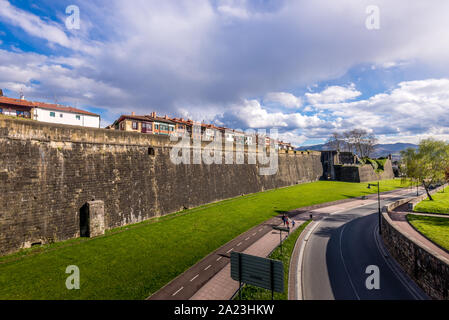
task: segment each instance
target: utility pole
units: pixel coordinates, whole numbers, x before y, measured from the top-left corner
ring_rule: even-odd
[[[378,202],[378,216],[379,230],[379,234],[381,234],[381,228],[382,230],[381,223],[381,215],[380,198],[380,183],[378,180],[377,184],[371,184],[369,183],[367,188],[370,189],[372,185],[373,186],[377,186]]]

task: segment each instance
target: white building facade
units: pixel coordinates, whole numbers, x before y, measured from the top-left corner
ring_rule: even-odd
[[[77,110],[72,108],[67,108],[65,111],[63,107],[59,108],[43,107],[39,106],[34,108],[34,113],[33,118],[38,121],[61,124],[74,125],[87,127],[100,128],[100,116],[87,112],[81,110]]]

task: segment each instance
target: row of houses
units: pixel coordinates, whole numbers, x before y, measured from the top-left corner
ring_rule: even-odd
[[[173,135],[180,136],[187,135],[193,138],[202,138],[203,141],[212,141],[217,133],[220,133],[225,141],[248,145],[265,143],[266,145],[270,145],[270,137],[256,134],[248,134],[241,131],[224,127],[219,127],[212,124],[200,123],[189,119],[177,118],[171,118],[166,115],[162,117],[158,116],[155,111],[148,115],[136,115],[133,113],[130,115],[122,115],[111,125],[105,129],[139,132],[145,134],[168,135]],[[281,141],[277,141],[279,149],[284,150],[294,150],[294,147],[289,143]]]
[[[217,132],[221,133],[224,140],[228,142],[234,142],[238,144],[252,145],[256,143],[270,145],[271,139],[267,136],[252,134],[247,134],[241,131],[223,127],[219,127],[212,124],[200,123],[189,119],[177,118],[171,118],[166,115],[162,117],[158,116],[155,111],[148,115],[141,116],[133,114],[121,116],[111,125],[105,129],[139,132],[145,134],[170,135],[175,135],[180,136],[187,135],[193,138],[200,138],[204,141],[212,141]],[[68,106],[26,100],[23,95],[18,99],[6,97],[0,88],[0,114],[17,117],[52,123],[74,125],[89,127],[100,128],[100,115]],[[286,143],[281,141],[276,141],[280,150],[293,150],[294,148],[290,143]]]
[[[86,111],[71,107],[64,106],[57,104],[52,104],[25,100],[24,95],[19,99],[10,98],[3,95],[2,91],[0,89],[0,114],[4,115],[36,120],[44,122],[63,124],[76,125],[88,127],[100,128],[100,115]]]

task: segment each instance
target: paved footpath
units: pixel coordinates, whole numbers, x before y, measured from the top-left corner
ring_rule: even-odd
[[[280,238],[279,231],[273,231],[273,226],[281,225],[282,221],[280,216],[271,219],[253,228],[227,243],[203,259],[148,298],[152,300],[228,300],[235,294],[238,289],[238,282],[231,279],[230,274],[230,252],[235,251],[259,256],[266,257],[279,245]],[[364,201],[359,198],[346,199],[324,204],[301,208],[292,211],[288,213],[290,218],[295,220],[296,224],[295,229],[310,218],[312,214],[314,220],[335,212],[362,205],[363,204],[376,203],[377,195],[368,195]],[[390,192],[381,195],[382,197],[388,195]],[[283,239],[285,239],[285,233],[283,233]]]
[[[189,299],[194,300],[229,300],[237,291],[239,287],[239,283],[231,278],[230,273],[230,263],[229,263]],[[279,231],[271,231],[267,233],[256,242],[243,251],[244,253],[262,257],[266,257],[279,245],[280,239]],[[297,229],[300,225],[306,221],[306,219],[295,218],[296,223],[295,228],[290,228],[291,232]],[[282,232],[282,239],[285,240],[286,236],[286,232]]]

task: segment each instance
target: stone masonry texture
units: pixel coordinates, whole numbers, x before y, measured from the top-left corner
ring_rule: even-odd
[[[382,221],[382,228],[383,230],[382,237],[391,255],[397,260],[404,270],[432,299],[445,300],[449,300],[449,265],[414,242],[393,227],[384,219]]]
[[[387,159],[384,167],[384,171],[377,173],[376,172],[371,165],[360,165],[356,166],[344,165],[334,165],[335,175],[335,179],[340,181],[353,182],[364,182],[389,179],[394,179],[394,174],[392,166],[391,160]]]
[[[169,158],[171,144],[167,137],[120,131],[60,125],[0,117],[0,254],[7,254],[32,245],[64,240],[80,236],[80,213],[89,201],[104,201],[104,229],[108,229],[142,221],[150,218],[241,195],[320,179],[323,174],[320,152],[292,152],[279,154],[279,170],[275,175],[267,176],[259,175],[260,164],[211,164],[174,165]]]
[[[388,211],[392,210],[397,207],[408,201],[406,199],[395,202],[386,207],[386,212],[382,216],[382,239],[389,252],[396,260],[407,274],[425,291],[427,295],[434,299],[441,300],[449,300],[449,265],[446,259],[424,248],[406,234],[394,227],[390,217],[388,215]],[[432,191],[434,193],[447,186],[445,185]]]

